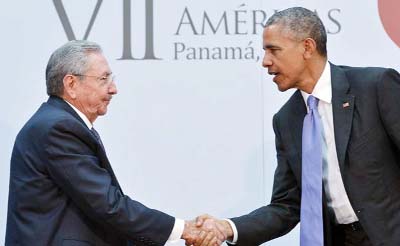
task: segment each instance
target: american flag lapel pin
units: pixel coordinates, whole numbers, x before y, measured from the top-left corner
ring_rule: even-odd
[[[350,106],[349,102],[344,102],[342,106],[344,107],[342,108],[346,108]]]

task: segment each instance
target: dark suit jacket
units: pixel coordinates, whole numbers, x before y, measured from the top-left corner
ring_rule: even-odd
[[[48,101],[44,103],[20,131],[16,139],[11,159],[9,196],[6,237],[6,245],[36,245],[40,246],[55,245],[71,246],[108,245],[127,245],[128,241],[134,245],[164,245],[170,234],[174,225],[174,218],[157,210],[150,209],[124,195],[115,176],[102,146],[73,109],[62,99],[55,97],[50,97]]]
[[[400,76],[394,69],[374,68],[359,68],[331,65],[332,87],[332,101],[335,139],[340,169],[345,188],[353,208],[367,234],[374,246],[400,246],[400,90]],[[260,208],[247,215],[232,219],[238,228],[238,246],[253,246],[286,234],[299,222],[301,191],[301,181],[302,125],[306,110],[305,104],[300,91],[296,91],[293,95],[274,117],[273,124],[276,137],[276,144],[278,164],[275,173],[271,204]],[[335,237],[332,226],[333,220],[326,208],[326,204],[324,200],[324,221],[325,245],[340,245],[334,241]],[[342,106],[348,101],[349,107]]]

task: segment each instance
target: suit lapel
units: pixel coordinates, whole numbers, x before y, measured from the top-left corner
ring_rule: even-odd
[[[74,118],[78,119],[81,123],[85,125],[84,121],[82,119],[75,111],[70,105],[61,98],[54,96],[50,96],[47,102],[49,104],[57,108],[63,109],[64,110],[71,114]]]
[[[103,146],[102,145],[89,129],[88,130],[95,141],[96,143],[97,149],[97,153],[96,153],[100,161],[100,166],[101,166],[107,170],[110,174],[112,178],[115,185],[120,188],[120,190],[122,194],[122,190],[121,188],[110,164]],[[53,106],[64,110],[71,114],[74,117],[79,120],[82,124],[86,126],[86,125],[82,119],[75,111],[72,107],[61,98],[54,96],[50,96],[47,102],[49,104]]]
[[[354,95],[349,94],[349,83],[345,74],[342,69],[330,63],[331,67],[332,95],[332,107],[333,113],[334,131],[336,146],[337,153],[340,169],[343,170],[346,153],[352,125],[354,106]]]
[[[302,157],[301,159],[302,147],[302,131],[304,118],[307,112],[307,111],[304,100],[301,94],[300,90],[297,90],[293,96],[290,104],[291,106],[291,112],[290,114],[291,118],[289,122],[288,121],[289,127],[290,130],[291,128],[291,134],[295,144],[298,151],[298,156],[301,161]]]
[[[103,145],[96,139],[98,147],[97,148],[97,154],[100,160],[100,165],[106,169],[112,177],[114,185],[116,185],[120,190],[123,195],[122,189],[120,186],[118,181],[114,173],[110,163],[109,161]]]
[[[346,153],[351,131],[353,116],[355,96],[349,93],[349,83],[344,71],[340,68],[330,63],[331,69],[332,93],[332,104],[333,116],[334,130],[337,154],[340,168],[343,169]],[[304,117],[306,115],[307,111],[304,100],[299,90],[297,90],[290,100],[290,120],[288,122],[292,137],[298,151],[299,160],[301,160],[302,146],[302,129]]]

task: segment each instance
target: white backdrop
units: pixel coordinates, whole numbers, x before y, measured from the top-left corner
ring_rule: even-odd
[[[68,40],[64,26],[68,19],[76,39],[83,39],[97,1],[99,8],[87,38],[102,45],[117,78],[118,94],[114,97],[107,115],[98,119],[95,124],[102,137],[115,172],[126,194],[147,205],[184,219],[189,219],[206,212],[221,218],[241,215],[268,203],[271,195],[273,174],[276,165],[274,139],[271,121],[273,115],[294,91],[280,93],[261,65],[262,53],[262,27],[258,24],[278,10],[293,6],[303,6],[317,11],[328,30],[328,57],[333,63],[357,66],[384,66],[400,69],[400,50],[385,31],[379,16],[377,0],[334,1],[310,0],[272,0],[268,1],[208,0],[197,1],[185,0],[160,1],[156,0],[84,1],[80,0],[50,1],[0,1],[0,54],[1,80],[3,91],[0,101],[3,111],[0,123],[0,244],[4,244],[7,208],[10,157],[14,139],[20,128],[46,98],[44,72],[50,53]],[[297,228],[286,236],[270,242],[265,245],[297,245],[299,233]],[[380,0],[381,4],[391,3],[399,10],[400,5],[391,0]],[[66,15],[57,11],[55,6],[64,8]],[[184,245],[183,241],[173,245]]]

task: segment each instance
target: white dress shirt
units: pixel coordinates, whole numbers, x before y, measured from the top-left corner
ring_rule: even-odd
[[[351,205],[345,190],[339,167],[336,148],[334,129],[332,103],[331,69],[329,63],[326,63],[323,73],[315,86],[312,93],[313,96],[319,99],[318,110],[321,119],[323,130],[323,180],[324,188],[326,196],[328,208],[334,213],[337,224],[348,224],[359,220],[358,219]],[[306,104],[309,95],[305,92],[301,91],[305,104]]]
[[[336,149],[333,118],[332,101],[331,68],[328,62],[327,62],[320,78],[317,82],[313,90],[312,95],[319,99],[318,108],[318,112],[321,118],[323,130],[323,181],[328,207],[333,213],[338,224],[348,224],[359,220],[358,219],[351,205],[344,187],[342,177],[340,172]],[[235,235],[231,243],[236,243],[238,236],[236,227],[232,221],[231,225]],[[305,92],[301,91],[306,106],[309,94]]]
[[[176,241],[180,239],[183,233],[184,229],[184,220],[176,218],[175,217],[175,221],[173,229],[167,241],[170,242]],[[92,129],[93,127],[92,123],[89,120],[85,115],[74,106],[70,103],[68,101],[64,100],[64,101],[68,103],[80,117],[84,122],[89,129]]]

